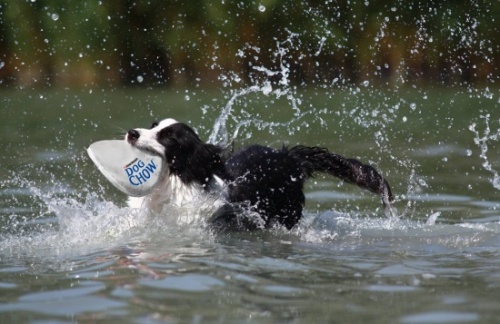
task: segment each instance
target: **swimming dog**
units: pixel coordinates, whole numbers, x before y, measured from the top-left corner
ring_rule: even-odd
[[[181,206],[200,199],[204,196],[211,195],[216,197],[216,210],[207,223],[216,231],[242,231],[281,226],[289,230],[299,223],[305,201],[303,190],[305,181],[317,172],[325,173],[380,195],[384,208],[390,211],[393,198],[389,184],[374,168],[355,159],[351,159],[329,152],[326,148],[302,146],[284,147],[278,149],[260,145],[252,145],[236,151],[203,142],[193,129],[187,125],[170,118],[154,123],[149,129],[141,128],[130,129],[125,136],[125,140],[134,147],[159,155],[167,166],[161,179],[152,193],[145,197],[129,197],[129,206],[136,208],[145,208],[158,211],[167,203]]]

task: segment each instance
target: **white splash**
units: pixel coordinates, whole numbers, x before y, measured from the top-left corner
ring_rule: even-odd
[[[485,128],[481,137],[479,130],[476,130],[476,123],[472,123],[468,129],[474,133],[474,143],[479,147],[481,152],[479,156],[483,161],[482,165],[484,169],[491,173],[493,176],[491,182],[494,188],[500,190],[500,177],[498,171],[494,169],[491,163],[488,158],[487,154],[488,150],[488,142],[493,141],[498,141],[500,138],[500,128],[497,129],[496,132],[492,132],[489,121],[491,115],[487,114],[485,115],[481,115],[480,118],[484,120]]]
[[[226,146],[238,137],[242,129],[254,125],[260,130],[267,129],[272,133],[275,128],[283,128],[293,132],[296,128],[291,125],[295,125],[306,116],[314,116],[324,126],[324,120],[319,117],[322,112],[312,108],[303,112],[300,107],[302,102],[295,90],[291,85],[290,76],[290,65],[287,60],[291,59],[291,51],[296,47],[295,43],[299,41],[299,34],[287,30],[289,36],[283,41],[277,41],[273,57],[279,67],[276,69],[269,68],[263,65],[256,64],[252,65],[252,70],[258,72],[259,78],[252,78],[252,85],[239,89],[231,89],[229,97],[225,105],[220,111],[208,140],[209,143]],[[293,117],[289,121],[283,122],[277,122],[265,120],[257,116],[251,115],[243,110],[237,111],[236,104],[239,100],[252,94],[262,94],[270,97],[274,99],[286,98],[293,113]],[[229,85],[233,83],[239,84],[242,78],[232,71],[220,77],[224,84]],[[258,54],[262,51],[258,48],[248,46],[244,49],[237,50],[236,56],[245,57],[247,51]],[[203,113],[207,111],[207,107],[203,107]],[[307,123],[303,122],[303,127],[308,127]],[[229,128],[233,128],[232,134],[230,134]]]

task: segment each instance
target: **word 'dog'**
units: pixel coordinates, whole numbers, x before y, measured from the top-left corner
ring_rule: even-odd
[[[153,160],[152,160],[147,164],[141,160],[136,158],[131,162],[125,166],[125,172],[128,179],[129,183],[135,186],[139,186],[147,182],[155,172],[157,168]]]

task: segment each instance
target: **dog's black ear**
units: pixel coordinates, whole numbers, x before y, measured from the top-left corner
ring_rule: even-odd
[[[204,143],[194,131],[187,125],[180,123],[176,123],[161,130],[158,135],[158,142],[165,147],[165,155],[171,172],[178,175],[184,183],[196,182],[205,186],[211,179],[215,175],[225,179],[224,166],[221,156],[221,149],[213,145]]]
[[[165,149],[165,153],[168,163],[178,162],[182,161],[191,155],[198,145],[202,144],[202,142],[193,130],[187,125],[181,123],[177,123],[164,128],[157,133],[157,140]]]

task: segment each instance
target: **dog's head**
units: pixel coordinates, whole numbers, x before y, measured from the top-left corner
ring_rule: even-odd
[[[127,132],[125,139],[131,145],[139,149],[148,151],[158,155],[164,158],[170,170],[170,174],[177,174],[183,180],[187,182],[192,180],[203,183],[214,174],[215,169],[222,168],[222,163],[220,159],[220,150],[218,147],[204,143],[190,127],[173,119],[165,119],[161,121],[153,123],[150,129],[138,128],[132,129]]]
[[[159,122],[154,122],[149,129],[143,128],[138,128],[130,129],[125,136],[125,140],[130,144],[135,147],[142,150],[148,151],[166,158],[165,148],[160,142],[160,135],[163,130],[174,125],[179,123],[173,119],[166,119]]]

